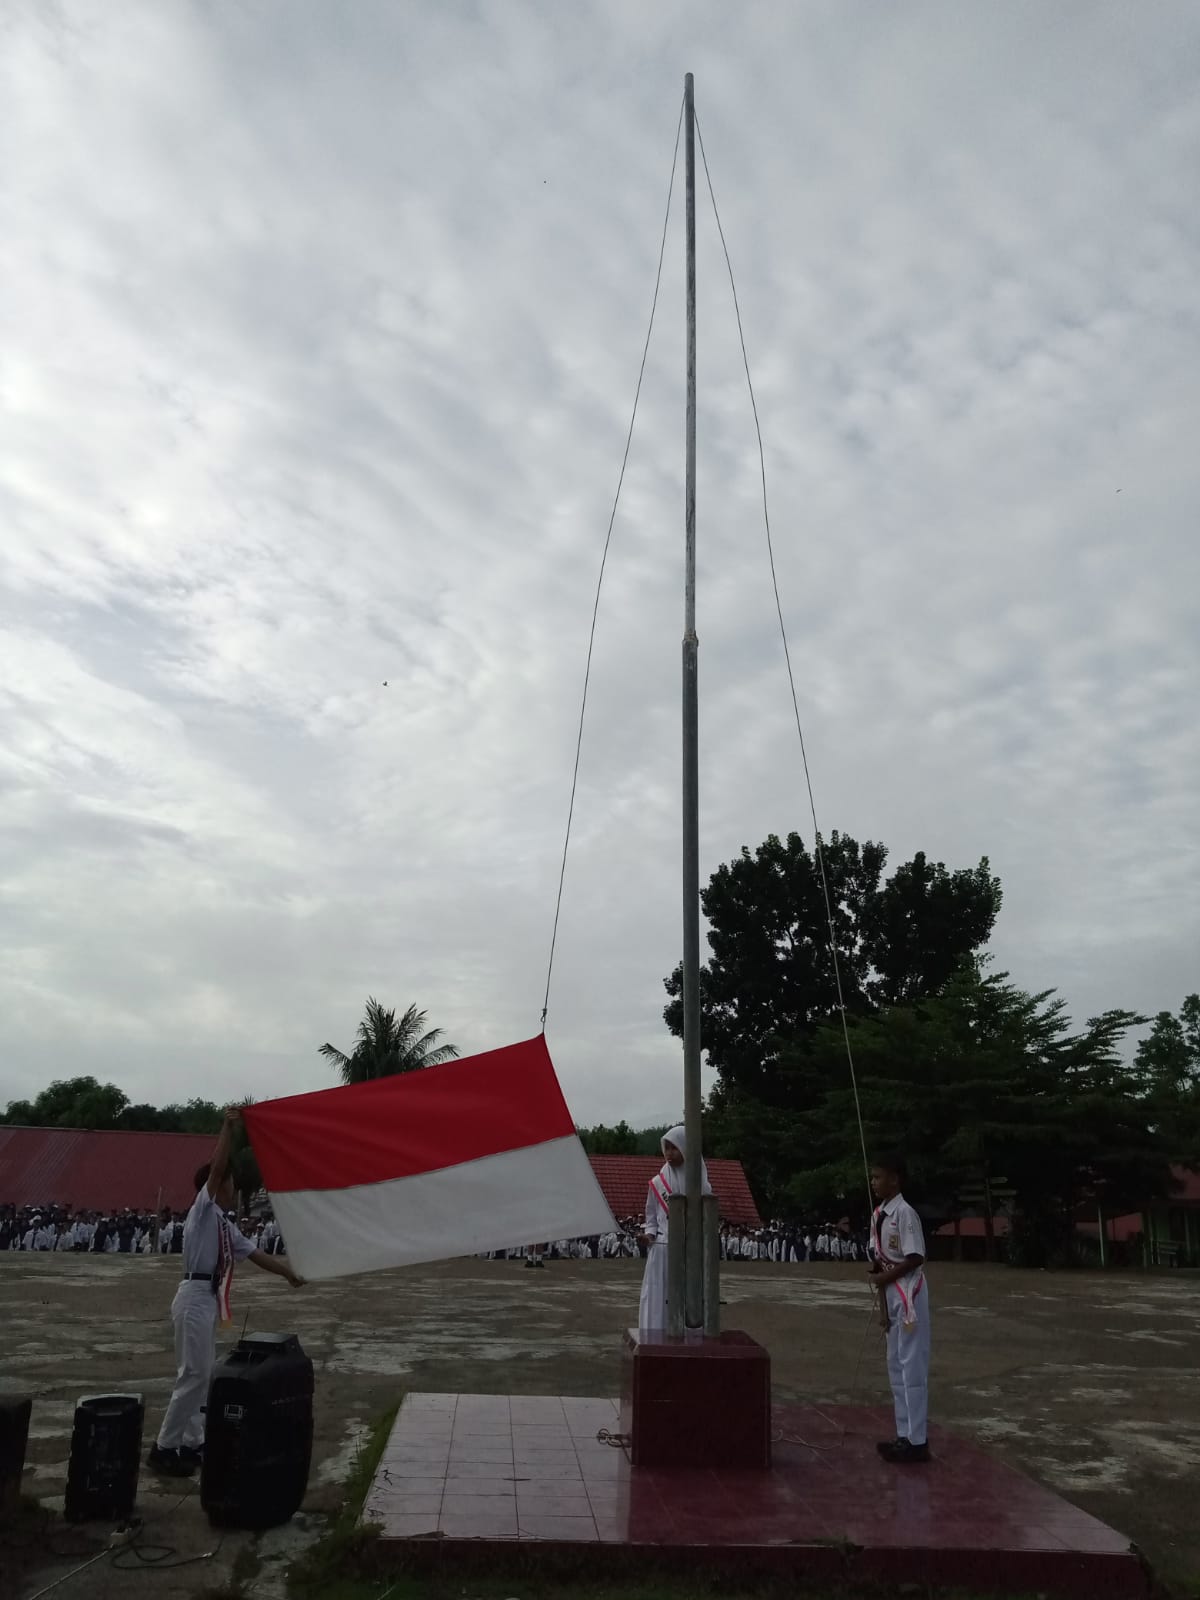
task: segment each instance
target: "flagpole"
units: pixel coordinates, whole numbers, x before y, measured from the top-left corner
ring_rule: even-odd
[[[685,74],[684,115],[686,198],[686,427],[685,498],[685,627],[682,651],[683,951],[683,1018],[686,1220],[684,1318],[686,1329],[699,1330],[705,1323],[701,1190],[702,1152],[700,1050],[699,919],[698,645],[695,604],[696,482],[696,303],[694,82],[692,73]]]

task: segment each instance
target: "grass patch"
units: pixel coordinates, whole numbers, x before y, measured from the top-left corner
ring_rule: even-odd
[[[366,1554],[378,1535],[358,1525],[360,1512],[393,1427],[400,1403],[399,1399],[372,1427],[356,1458],[347,1481],[341,1507],[329,1530],[289,1568],[288,1591],[294,1600],[359,1600],[380,1595],[387,1586],[365,1578]]]

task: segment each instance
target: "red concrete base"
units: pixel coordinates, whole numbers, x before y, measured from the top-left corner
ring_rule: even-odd
[[[380,1566],[445,1570],[453,1566],[493,1573],[520,1567],[528,1550],[540,1574],[554,1558],[568,1569],[635,1574],[659,1568],[741,1576],[758,1569],[809,1582],[959,1587],[981,1593],[1035,1593],[1084,1600],[1145,1600],[1151,1590],[1146,1570],[1127,1538],[964,1440],[935,1427],[930,1432],[933,1460],[925,1466],[894,1468],[879,1459],[873,1444],[893,1431],[891,1412],[845,1407],[775,1407],[772,1469],[765,1471],[633,1467],[623,1450],[597,1436],[618,1428],[618,1403],[611,1399],[408,1394],[364,1505],[363,1522],[380,1530],[370,1549]]]
[[[656,1466],[767,1470],[771,1462],[770,1356],[766,1349],[744,1333],[729,1330],[715,1337],[692,1341],[631,1329],[625,1333],[622,1371],[621,1434],[630,1440],[630,1459],[635,1468]]]

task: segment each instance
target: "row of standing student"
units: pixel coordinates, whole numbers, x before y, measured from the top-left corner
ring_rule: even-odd
[[[181,1254],[186,1214],[164,1211],[158,1219],[129,1211],[120,1213],[82,1212],[76,1215],[52,1207],[43,1212],[10,1208],[0,1220],[0,1250],[47,1253],[52,1252],[113,1254]],[[269,1254],[283,1253],[282,1235],[273,1217],[269,1214],[255,1220],[245,1216],[240,1223],[241,1232]]]
[[[854,1262],[868,1260],[867,1238],[830,1226],[819,1229],[792,1227],[777,1224],[767,1229],[753,1230],[723,1224],[720,1236],[720,1255],[723,1260],[753,1260],[795,1265],[808,1261]],[[601,1235],[560,1240],[484,1253],[484,1259],[516,1260],[537,1266],[538,1261],[647,1258],[649,1248],[640,1218],[623,1219],[618,1229]]]

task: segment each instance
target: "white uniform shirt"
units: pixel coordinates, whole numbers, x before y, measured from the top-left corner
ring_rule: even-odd
[[[872,1248],[884,1266],[898,1265],[911,1255],[925,1257],[926,1249],[921,1221],[915,1209],[898,1194],[877,1208],[872,1221]],[[923,1289],[924,1269],[922,1264],[888,1286],[886,1291],[889,1313],[903,1320],[915,1320],[915,1308]]]
[[[201,1187],[191,1208],[184,1226],[182,1252],[182,1270],[184,1274],[199,1273],[212,1275],[218,1266],[220,1229],[223,1225],[227,1229],[233,1260],[242,1261],[254,1252],[256,1245],[244,1237],[238,1229],[224,1218],[205,1185]]]

